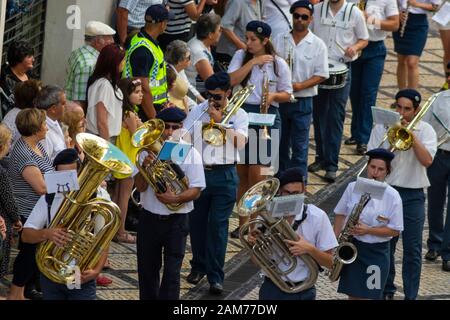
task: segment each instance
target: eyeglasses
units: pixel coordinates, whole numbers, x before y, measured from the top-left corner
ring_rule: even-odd
[[[170,129],[174,130],[174,131],[179,129],[183,126],[179,125],[173,125],[165,123],[165,129],[169,130]]]
[[[299,20],[300,18],[305,21],[307,21],[310,17],[309,15],[305,14],[303,14],[293,13],[293,17],[295,20]]]
[[[222,100],[223,96],[219,94],[213,94],[209,92],[207,92],[206,95],[207,99],[210,99],[218,101]]]

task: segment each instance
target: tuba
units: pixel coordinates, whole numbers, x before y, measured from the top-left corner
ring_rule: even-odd
[[[333,282],[338,280],[340,276],[341,271],[344,264],[350,264],[354,262],[357,257],[357,250],[355,246],[351,241],[353,237],[350,233],[351,229],[358,224],[360,216],[363,210],[367,204],[371,199],[370,194],[366,193],[361,196],[360,200],[353,208],[351,212],[344,228],[339,235],[338,240],[339,246],[334,250],[333,259],[333,263],[332,268],[328,271],[328,275],[329,279]]]
[[[163,121],[159,119],[151,119],[138,128],[132,137],[132,145],[137,148],[140,148],[136,156],[136,165],[142,175],[147,182],[153,189],[156,193],[165,193],[167,190],[167,185],[175,194],[179,194],[188,189],[189,184],[188,179],[178,165],[170,161],[164,161],[156,159],[151,164],[144,168],[140,163],[139,159],[142,152],[146,151],[153,154],[155,159],[161,150],[163,142],[161,138],[165,125]],[[185,204],[181,203],[176,203],[174,204],[166,204],[167,208],[172,211],[177,211]]]
[[[224,117],[220,124],[215,124],[213,119],[209,124],[204,124],[202,127],[202,134],[203,140],[207,143],[211,145],[217,146],[221,146],[226,143],[226,130],[225,128],[231,117],[236,113],[251,94],[254,91],[255,87],[254,85],[249,85],[235,93],[228,103],[224,111]]]
[[[287,221],[283,218],[273,218],[266,210],[266,205],[275,195],[279,188],[279,180],[275,178],[270,178],[256,184],[244,194],[237,205],[240,216],[250,216],[256,212],[263,219],[252,219],[240,228],[240,239],[245,248],[252,253],[255,258],[258,265],[277,286],[283,291],[289,293],[295,293],[306,290],[314,285],[318,276],[318,267],[316,262],[308,255],[303,255],[299,257],[310,271],[309,278],[300,284],[296,284],[287,277],[297,267],[298,259],[290,253],[289,248],[284,241],[286,239],[297,241],[298,236]],[[262,234],[257,236],[256,243],[253,245],[249,243],[245,235],[250,230],[260,224],[266,229]],[[288,266],[287,270],[282,270],[279,266],[280,262]]]
[[[81,272],[94,267],[98,262],[103,252],[108,246],[120,226],[120,209],[115,203],[98,198],[91,200],[92,196],[106,176],[112,172],[128,176],[132,174],[132,164],[127,157],[116,147],[102,138],[86,133],[79,133],[76,138],[78,143],[85,155],[85,159],[80,170],[78,178],[80,189],[67,194],[50,225],[49,228],[64,228],[71,236],[71,240],[63,247],[57,247],[55,243],[47,240],[40,244],[36,253],[36,260],[39,270],[51,281],[62,284],[68,284],[73,281],[75,267]],[[99,218],[104,220],[103,226],[96,232],[94,231],[95,223]]]

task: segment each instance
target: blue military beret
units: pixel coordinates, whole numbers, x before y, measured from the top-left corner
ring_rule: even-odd
[[[208,90],[214,90],[218,89],[227,90],[230,88],[230,77],[228,73],[226,72],[221,71],[214,74],[207,78],[205,82],[205,88]]]
[[[421,96],[419,92],[417,90],[413,89],[403,89],[398,92],[395,97],[396,100],[402,97],[406,98],[412,101],[414,106],[415,107],[419,106],[421,101]]]
[[[78,153],[75,149],[71,148],[67,149],[65,149],[59,152],[56,156],[53,162],[53,165],[56,169],[56,166],[61,165],[68,164],[72,164],[78,161],[79,159]]]
[[[381,159],[389,162],[392,161],[395,156],[396,155],[392,152],[388,150],[381,148],[376,148],[366,152],[366,155],[369,156],[370,159]]]
[[[297,167],[293,167],[284,171],[280,174],[278,178],[280,181],[280,188],[285,185],[289,184],[290,183],[296,183],[298,182],[305,183],[305,178],[301,168]]]
[[[181,123],[186,117],[187,116],[185,112],[177,107],[167,107],[159,112],[156,116],[156,118],[163,120],[165,122]]]
[[[261,21],[256,20],[252,20],[254,21],[249,22],[246,27],[246,31],[250,31],[262,36],[266,37],[270,37],[272,31],[271,27],[267,24]]]
[[[147,8],[145,15],[145,21],[150,23],[153,22],[159,22],[171,20],[175,18],[175,17],[174,13],[168,10],[164,5],[160,4],[155,4],[157,5],[152,5]]]
[[[294,2],[290,8],[290,13],[293,14],[296,8],[304,8],[309,9],[312,15],[314,12],[314,8],[313,3],[312,5],[309,1],[301,0],[299,1]]]

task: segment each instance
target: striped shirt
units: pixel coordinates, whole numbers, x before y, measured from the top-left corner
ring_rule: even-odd
[[[164,0],[120,0],[119,7],[126,9],[128,12],[128,27],[137,29],[142,28],[145,24],[145,13],[148,7],[152,5],[158,4],[162,4]]]
[[[19,210],[18,213],[21,217],[28,218],[37,201],[39,200],[40,196],[36,193],[28,182],[23,178],[22,174],[26,167],[31,166],[37,167],[43,175],[47,172],[53,171],[52,163],[43,146],[40,142],[38,146],[43,156],[42,158],[34,152],[21,137],[15,144],[10,155],[10,163],[8,169],[14,196]]]
[[[95,67],[99,53],[96,49],[88,45],[85,45],[73,51],[70,56],[68,61],[67,78],[65,86],[66,95],[68,100],[77,101],[86,101],[87,82]]]
[[[165,33],[170,34],[179,34],[189,32],[191,27],[192,21],[189,16],[185,10],[185,7],[193,3],[195,4],[193,0],[169,0],[168,3],[170,7],[171,12],[175,13],[175,18],[168,21],[167,29],[166,29]]]

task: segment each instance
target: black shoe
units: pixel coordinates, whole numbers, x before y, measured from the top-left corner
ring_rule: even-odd
[[[394,294],[392,293],[384,293],[383,296],[383,300],[394,300]]]
[[[365,155],[365,154],[367,151],[367,145],[365,144],[357,144],[356,150],[357,154],[361,155]]]
[[[200,281],[200,280],[206,275],[195,271],[191,271],[191,272],[187,277],[186,279],[188,283],[194,284],[198,284]]]
[[[344,142],[345,145],[353,145],[357,144],[356,140],[353,138],[349,138],[348,140],[347,138]]]
[[[336,172],[334,171],[327,171],[324,177],[325,180],[330,183],[334,183],[336,179]]]
[[[428,251],[425,256],[425,259],[429,261],[435,261],[440,254],[435,250],[428,250]]]
[[[317,162],[315,162],[313,163],[308,166],[308,170],[309,172],[313,172],[313,173],[318,171],[324,169],[321,163]]]
[[[443,260],[442,265],[442,270],[445,271],[450,272],[450,260]]]
[[[219,283],[212,283],[214,284],[210,284],[210,287],[209,292],[214,295],[221,295],[223,291],[223,286]]]
[[[35,289],[29,291],[24,293],[25,298],[32,300],[43,300],[43,296],[42,292],[40,292]]]

